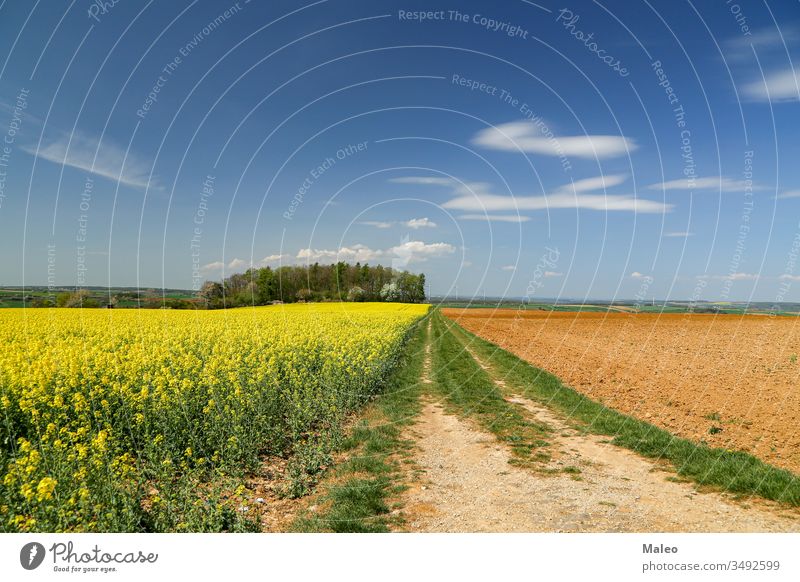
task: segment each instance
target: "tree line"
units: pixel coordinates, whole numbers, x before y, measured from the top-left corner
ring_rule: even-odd
[[[276,302],[288,303],[302,301],[380,301],[416,303],[425,301],[425,275],[401,271],[387,267],[338,262],[330,265],[315,263],[310,265],[254,268],[225,278],[222,282],[206,281],[198,292],[201,300],[209,309],[250,305],[264,305]]]

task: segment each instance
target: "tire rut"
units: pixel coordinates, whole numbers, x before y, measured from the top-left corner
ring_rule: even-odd
[[[566,420],[548,408],[521,396],[507,396],[507,400],[521,407],[535,420],[552,428],[554,432],[548,437],[554,457],[541,471],[528,470],[510,464],[511,454],[505,446],[471,422],[448,413],[431,397],[427,397],[420,418],[411,431],[417,446],[416,463],[423,470],[424,480],[412,485],[405,495],[407,528],[412,531],[456,532],[747,532],[800,531],[798,511],[755,498],[744,505],[721,493],[699,493],[690,483],[667,480],[676,478],[673,470],[604,441],[603,437],[584,434],[572,428]],[[465,344],[465,348],[505,394],[508,386]],[[430,345],[428,341],[425,376],[430,384]]]

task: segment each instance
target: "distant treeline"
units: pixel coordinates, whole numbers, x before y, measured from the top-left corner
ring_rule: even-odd
[[[206,281],[199,292],[200,300],[209,308],[232,307],[250,305],[264,305],[279,301],[285,303],[303,301],[380,301],[416,303],[425,301],[425,275],[401,271],[379,265],[375,266],[339,262],[331,265],[284,266],[274,269],[267,267],[250,269],[243,273],[231,275],[221,282]]]

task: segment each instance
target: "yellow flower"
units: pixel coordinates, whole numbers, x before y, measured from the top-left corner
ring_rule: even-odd
[[[37,497],[38,501],[42,501],[47,500],[52,498],[57,482],[56,480],[50,477],[43,477],[39,482],[37,486]]]

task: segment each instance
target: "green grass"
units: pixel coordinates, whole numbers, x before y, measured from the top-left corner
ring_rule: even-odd
[[[547,461],[550,457],[546,449],[549,443],[544,438],[551,432],[549,427],[526,419],[518,405],[507,402],[489,375],[465,349],[463,345],[449,329],[446,321],[436,311],[433,316],[433,371],[434,389],[440,392],[450,407],[463,416],[471,417],[500,440],[510,446],[515,458],[515,464],[527,464],[533,461]]]
[[[479,358],[487,362],[504,381],[525,396],[541,403],[561,413],[572,422],[589,432],[612,437],[612,443],[629,449],[649,458],[667,461],[673,465],[678,475],[701,485],[722,489],[731,493],[754,495],[796,506],[800,505],[800,478],[788,471],[774,467],[744,452],[714,448],[678,437],[653,425],[618,412],[593,401],[580,393],[566,386],[556,377],[531,365],[512,354],[450,322],[451,327],[469,340],[469,344]]]
[[[294,522],[292,530],[304,532],[386,532],[393,521],[389,504],[391,498],[405,489],[399,479],[403,475],[397,459],[406,455],[411,444],[402,438],[403,429],[411,423],[420,411],[421,377],[425,355],[428,317],[417,323],[400,359],[388,379],[384,391],[365,411],[361,419],[341,445],[348,458],[338,466],[324,483],[320,495],[317,513],[307,511]]]

